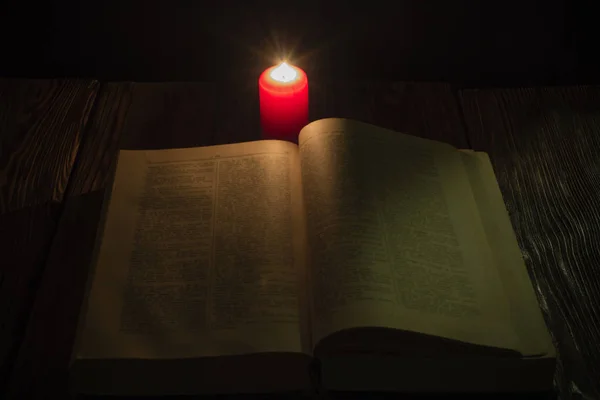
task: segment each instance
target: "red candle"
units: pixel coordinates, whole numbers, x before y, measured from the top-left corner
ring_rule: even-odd
[[[300,131],[308,122],[308,80],[305,72],[301,69],[283,62],[264,71],[259,78],[260,115],[263,138],[268,139],[278,139],[296,142]]]

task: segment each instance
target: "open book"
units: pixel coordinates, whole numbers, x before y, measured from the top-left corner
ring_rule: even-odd
[[[487,155],[345,119],[323,119],[303,128],[298,145],[280,141],[262,141],[199,148],[120,152],[114,180],[107,202],[72,366],[73,390],[93,394],[174,394],[308,390],[315,383],[314,364],[318,364],[318,383],[329,390],[434,391],[543,390],[551,388],[555,354]]]

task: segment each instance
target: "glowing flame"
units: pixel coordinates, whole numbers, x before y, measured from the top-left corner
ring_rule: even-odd
[[[284,83],[294,81],[297,77],[297,71],[285,62],[283,62],[271,71],[270,76],[273,79],[279,82],[283,82]]]

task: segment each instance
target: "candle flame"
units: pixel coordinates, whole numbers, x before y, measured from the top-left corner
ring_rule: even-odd
[[[285,62],[283,62],[271,71],[270,76],[273,79],[279,82],[283,82],[284,83],[292,81],[297,78],[297,71]]]

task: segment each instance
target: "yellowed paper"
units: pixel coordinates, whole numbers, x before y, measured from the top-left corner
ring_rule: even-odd
[[[297,146],[276,140],[204,148],[121,152],[90,294],[78,358],[179,358],[241,354],[272,351],[295,352],[307,351],[306,338],[301,337],[301,315],[304,279],[304,231]]]
[[[314,309],[313,338],[315,342],[333,332],[346,328],[369,326],[388,327],[420,332],[482,345],[518,349],[518,339],[511,325],[508,302],[504,295],[490,247],[487,241],[470,185],[459,152],[449,145],[397,133],[349,120],[325,119],[308,125],[300,135],[301,170],[306,201]]]

